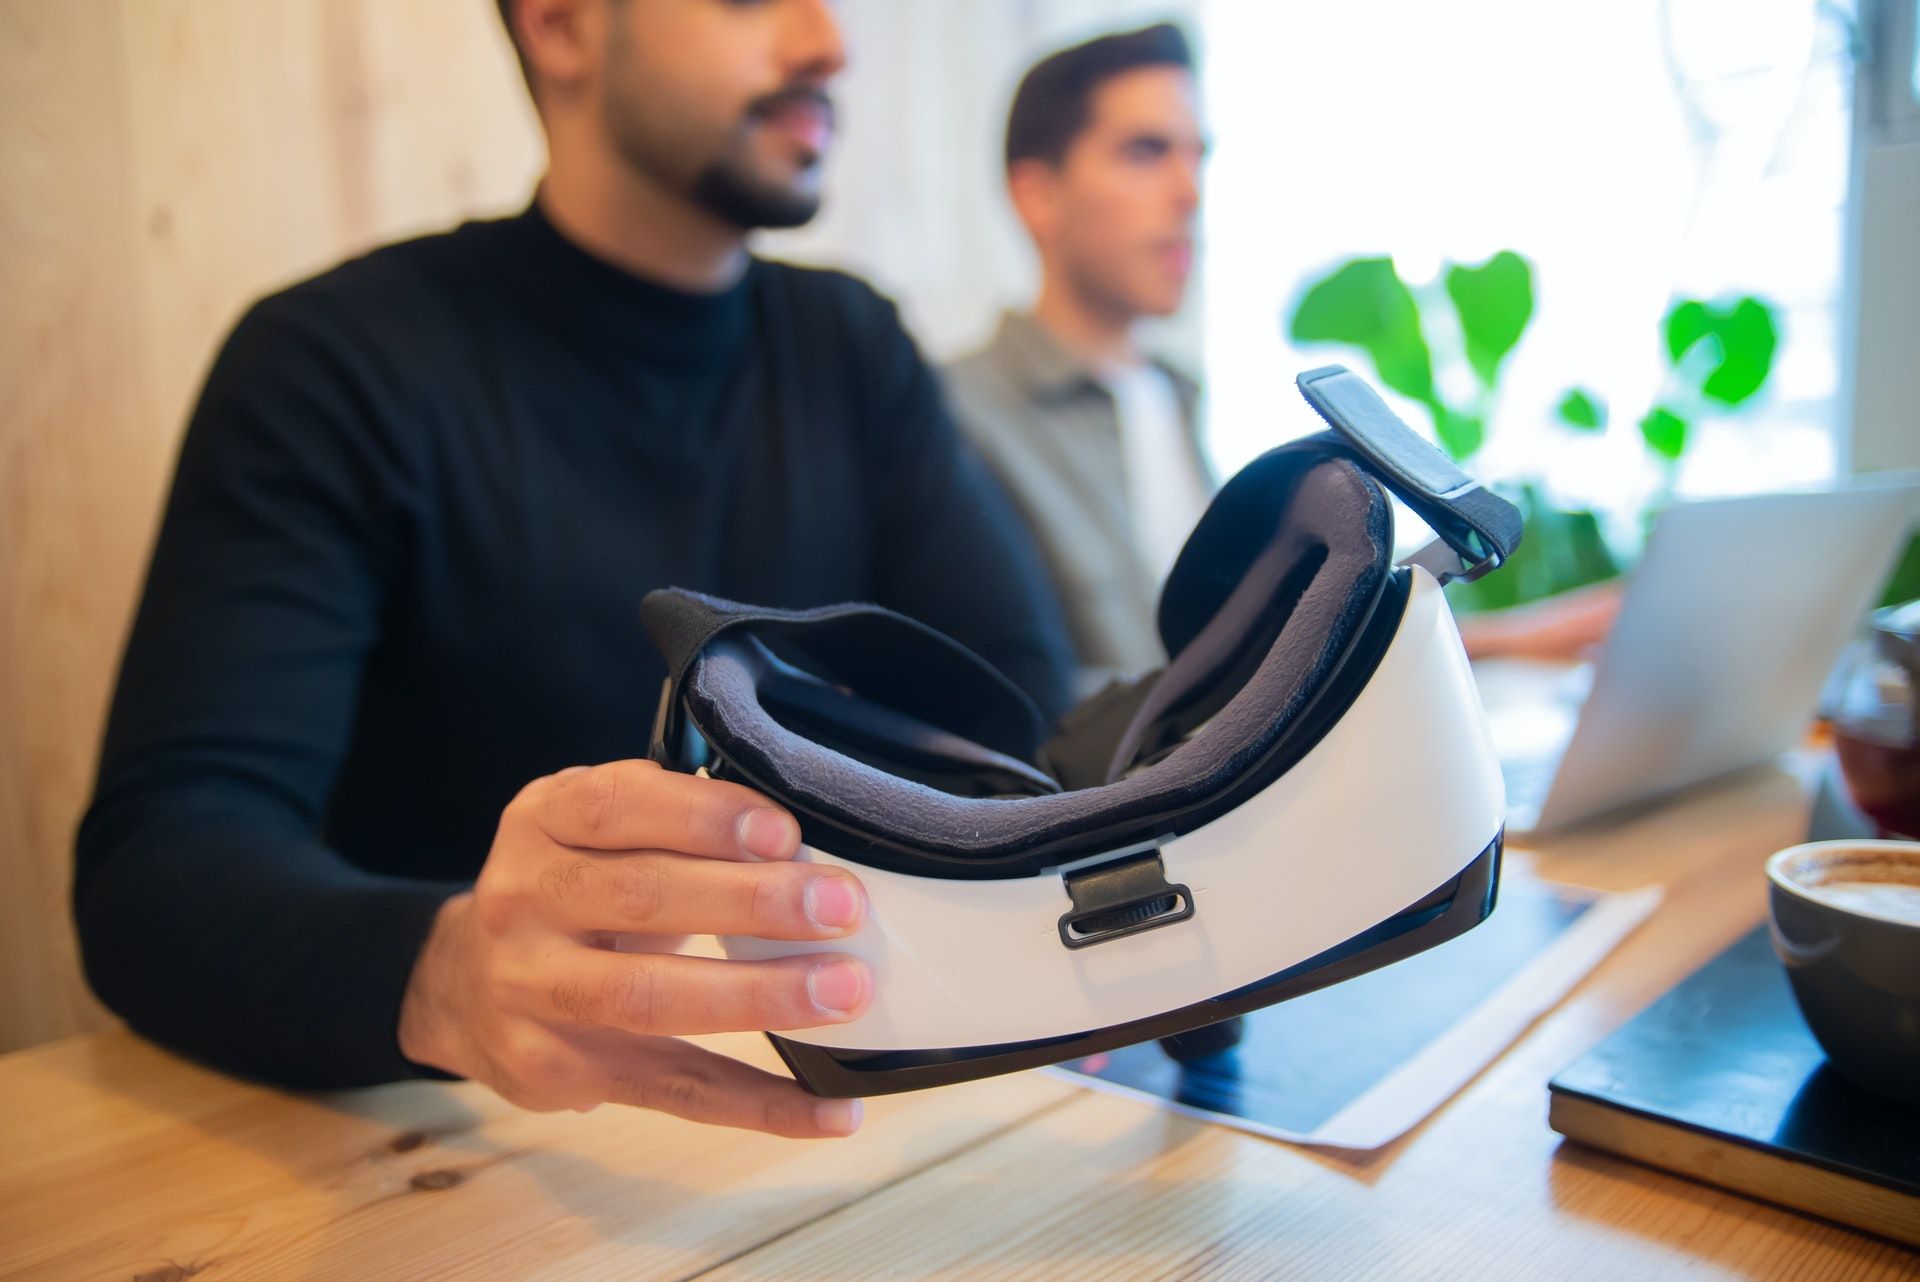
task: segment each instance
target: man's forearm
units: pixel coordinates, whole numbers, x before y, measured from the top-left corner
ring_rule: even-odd
[[[315,840],[243,814],[149,797],[137,803],[96,805],[81,828],[74,911],[87,975],[98,996],[139,1032],[216,1067],[275,1084],[314,1088],[357,1086],[421,1075],[400,1052],[396,1026],[408,976],[442,902],[463,888],[458,884],[380,877],[353,867]]]

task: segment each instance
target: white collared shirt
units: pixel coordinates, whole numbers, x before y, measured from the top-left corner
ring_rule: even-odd
[[[1103,370],[1101,380],[1113,399],[1120,432],[1134,538],[1151,583],[1162,583],[1209,500],[1209,489],[1189,442],[1178,393],[1170,375],[1156,363],[1146,362]]]

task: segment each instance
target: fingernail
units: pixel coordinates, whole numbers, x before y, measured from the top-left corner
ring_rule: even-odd
[[[555,780],[564,779],[585,771],[590,768],[584,765],[577,765],[565,768],[555,773],[553,777]]]
[[[863,967],[858,963],[848,960],[838,960],[817,966],[808,975],[807,984],[810,996],[817,1007],[826,1012],[834,1014],[845,1014],[859,1004],[863,996],[866,984]]]
[[[779,859],[791,856],[799,840],[798,824],[783,811],[763,808],[750,811],[742,816],[738,824],[739,839],[746,852],[762,859]]]
[[[856,1099],[821,1100],[815,1107],[816,1123],[820,1130],[832,1135],[851,1135],[859,1126],[863,1118],[863,1101]]]
[[[850,878],[839,876],[825,876],[810,880],[803,893],[803,906],[808,918],[819,927],[838,930],[850,927],[858,918],[860,911],[859,897]]]

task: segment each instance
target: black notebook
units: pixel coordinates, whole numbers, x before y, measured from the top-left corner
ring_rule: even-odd
[[[1920,1246],[1920,1107],[1882,1099],[1839,1078],[1807,1029],[1762,925],[1689,977],[1550,1082],[1550,1125],[1565,1136],[1706,1181]]]

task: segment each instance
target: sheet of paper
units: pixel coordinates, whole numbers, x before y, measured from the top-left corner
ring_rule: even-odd
[[[1441,1105],[1565,994],[1651,913],[1661,897],[1660,887],[1609,895],[1545,883],[1513,870],[1503,876],[1498,905],[1487,921],[1460,937],[1394,965],[1247,1016],[1241,1042],[1234,1050],[1183,1065],[1172,1062],[1155,1042],[1098,1055],[1051,1070],[1086,1085],[1153,1100],[1175,1110],[1277,1139],[1356,1150],[1387,1145]]]

